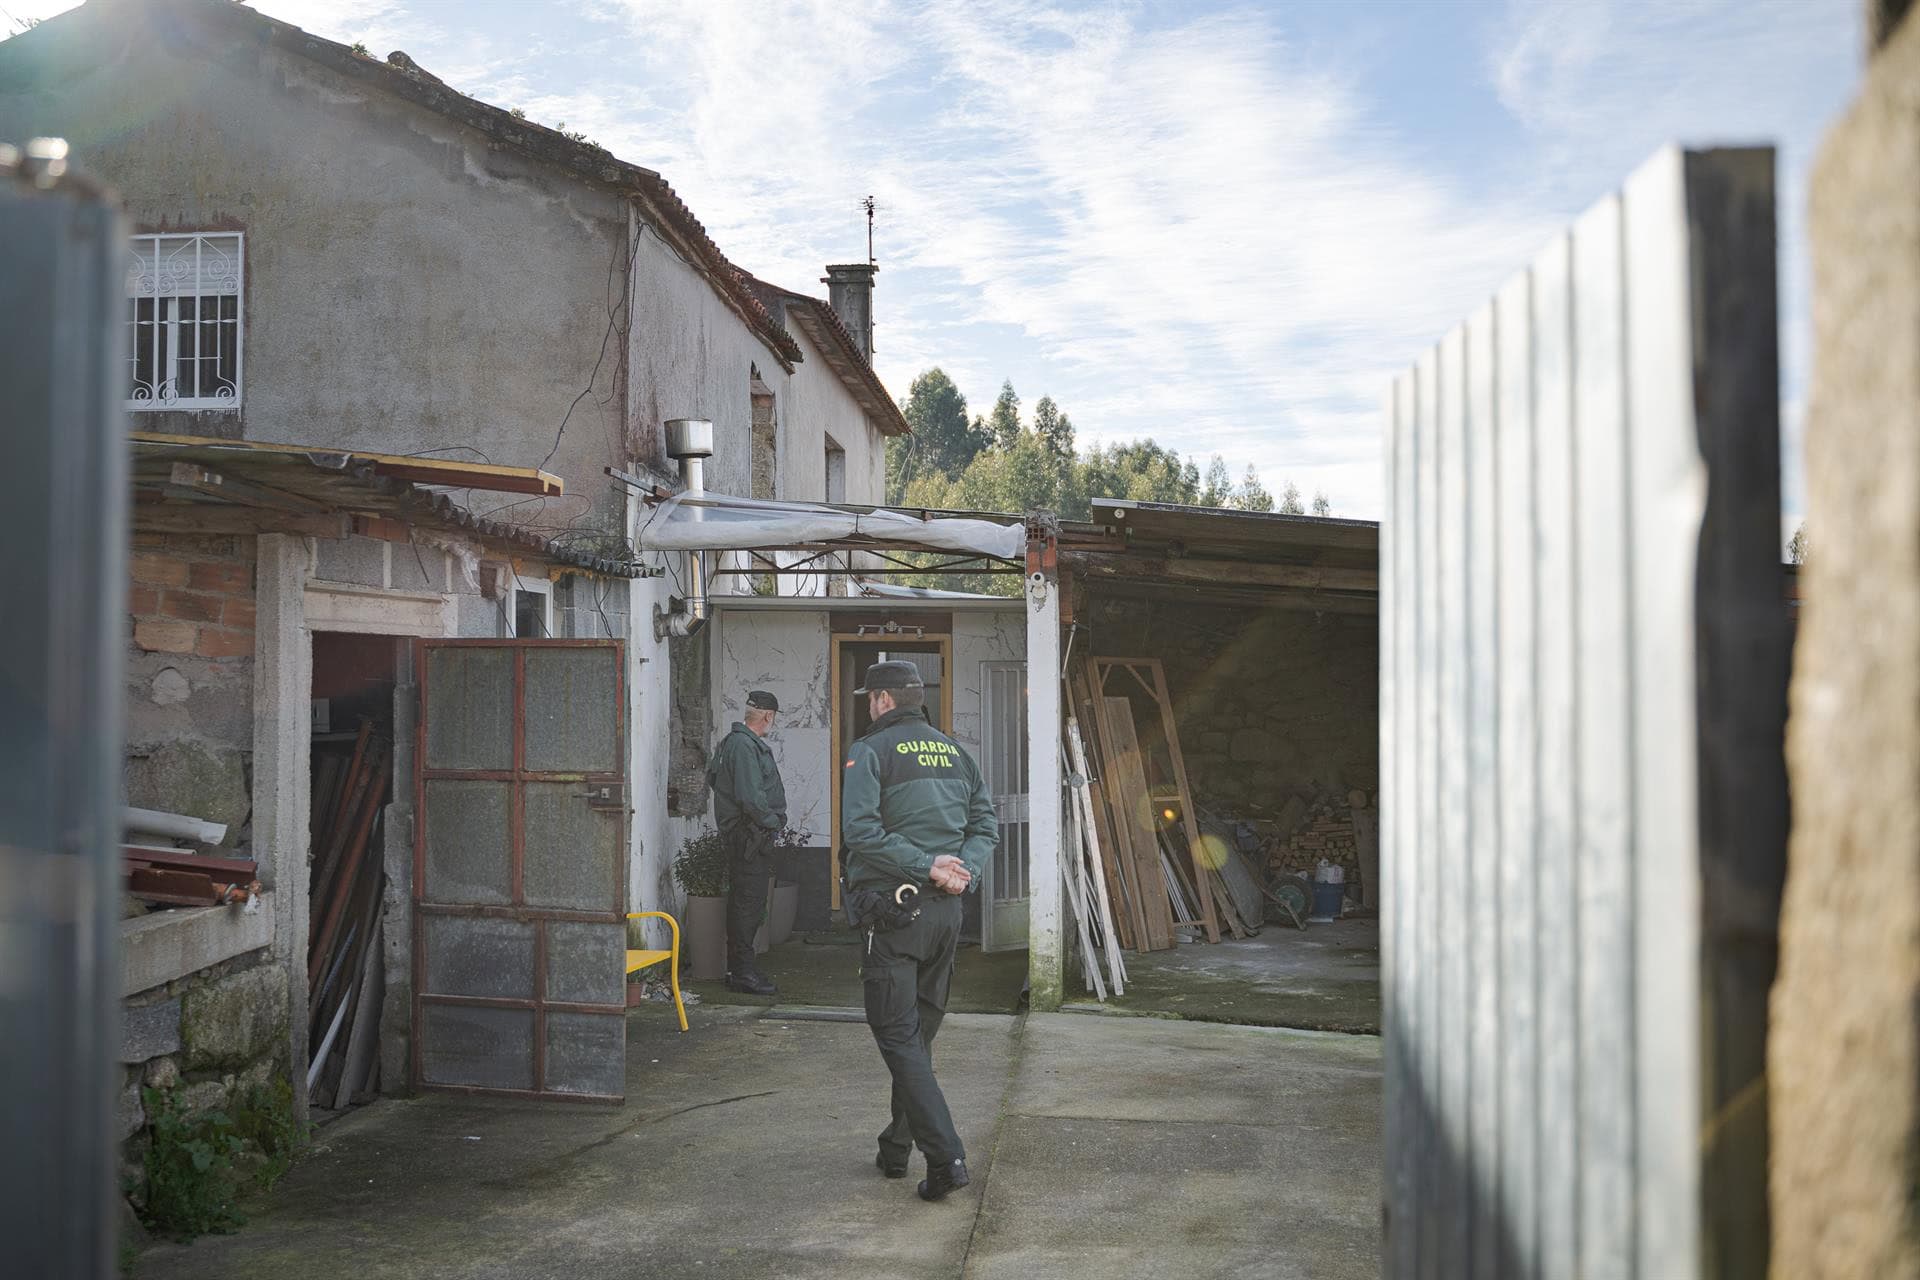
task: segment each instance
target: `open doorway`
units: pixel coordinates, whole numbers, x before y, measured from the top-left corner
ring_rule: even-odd
[[[878,662],[894,660],[912,661],[919,669],[926,686],[926,709],[931,724],[945,733],[952,730],[951,636],[919,633],[910,638],[833,635],[832,644],[833,759],[844,760],[846,749],[872,727],[866,698],[855,695],[869,669]],[[832,821],[830,866],[834,908],[839,908],[841,769],[832,769],[831,815]]]
[[[316,632],[313,639],[309,923],[308,929],[309,1093],[316,1120],[370,1099],[381,1088],[379,1040],[384,996],[383,923],[386,883],[384,814],[394,791],[395,695],[411,651],[411,640],[389,635]]]

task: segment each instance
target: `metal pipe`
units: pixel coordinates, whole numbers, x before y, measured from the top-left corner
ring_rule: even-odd
[[[683,495],[704,496],[704,460],[713,454],[713,429],[711,421],[702,419],[670,419],[665,422],[667,454],[678,461]],[[655,608],[655,630],[658,638],[691,636],[700,631],[708,619],[708,577],[704,551],[694,551],[687,554],[688,576],[686,586],[687,594],[678,609],[671,613]],[[699,507],[689,507],[690,517],[697,522],[705,516]]]

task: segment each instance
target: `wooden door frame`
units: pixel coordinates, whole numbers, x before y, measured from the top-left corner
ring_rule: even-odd
[[[829,856],[831,904],[836,911],[840,906],[841,787],[845,747],[852,745],[844,742],[839,714],[842,703],[842,651],[848,645],[884,647],[936,644],[942,660],[941,710],[942,732],[951,736],[953,721],[952,709],[954,688],[953,635],[949,632],[924,634],[913,637],[878,637],[836,632],[830,638],[829,718],[834,766],[830,774],[830,811]]]

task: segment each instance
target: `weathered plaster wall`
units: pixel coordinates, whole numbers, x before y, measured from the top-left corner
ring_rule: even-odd
[[[952,736],[976,756],[980,753],[985,662],[1026,660],[1025,616],[1016,606],[1005,613],[959,612],[953,615],[953,719]]]
[[[831,837],[831,786],[835,766],[831,733],[831,635],[826,612],[759,611],[736,609],[722,611],[715,626],[712,716],[717,737],[743,716],[745,693],[754,688],[768,689],[779,698],[782,710],[770,737],[788,794],[791,826],[812,833],[815,846],[828,843]],[[952,618],[953,737],[971,752],[979,752],[983,661],[1024,659],[1024,620],[1022,614],[958,612]]]
[[[403,452],[458,446],[445,455],[523,466],[540,465],[570,404],[589,381],[608,324],[607,275],[625,261],[628,220],[624,200],[521,156],[491,147],[482,135],[285,51],[234,36],[236,24],[180,19],[164,6],[92,5],[0,50],[0,136],[64,135],[81,164],[120,190],[136,230],[242,230],[245,234],[244,404],[239,411],[135,414],[141,428]],[[618,527],[619,506],[601,468],[624,461],[622,403],[612,392],[618,362],[607,363],[596,394],[580,402],[548,467],[567,481],[566,500],[515,508],[515,516],[566,523],[593,506],[593,522]],[[473,493],[476,507],[519,501],[516,496]]]
[[[782,709],[769,738],[787,790],[790,826],[813,834],[810,844],[825,845],[831,835],[831,781],[834,762],[831,738],[830,637],[826,614],[730,610],[722,612],[715,633],[717,659],[713,671],[713,724],[716,739],[744,716],[744,697],[750,689],[766,689],[776,694]]]
[[[804,353],[804,361],[786,378],[782,409],[779,495],[795,501],[827,501],[825,466],[826,437],[830,436],[846,453],[847,470],[845,503],[878,504],[884,500],[884,438],[867,421],[866,414],[803,330],[788,323]]]
[[[1164,663],[1195,801],[1225,816],[1255,817],[1276,812],[1288,796],[1378,788],[1378,626],[1374,616],[1152,602],[1118,597],[1098,601],[1091,610],[1094,654],[1159,657]]]

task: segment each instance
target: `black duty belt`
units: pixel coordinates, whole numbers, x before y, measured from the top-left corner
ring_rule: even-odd
[[[905,882],[891,890],[855,888],[848,886],[844,872],[842,878],[842,904],[849,922],[854,928],[879,932],[889,932],[907,926],[921,914],[918,887]]]

